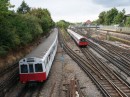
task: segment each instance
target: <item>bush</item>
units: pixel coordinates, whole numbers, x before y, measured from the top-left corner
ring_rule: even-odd
[[[14,26],[16,32],[20,39],[20,45],[25,45],[29,43],[34,39],[38,37],[42,32],[43,34],[43,31],[40,24],[39,23],[39,19],[34,16],[26,15],[17,15],[14,20],[13,22],[13,26]]]
[[[49,13],[48,10],[44,9],[36,9],[35,12],[36,14],[37,12],[38,16],[33,13],[32,15],[31,13],[25,14],[7,13],[4,13],[0,15],[0,56],[2,56],[8,53],[8,51],[16,48],[20,46],[22,46],[22,47],[29,44],[30,43],[34,40],[39,37],[41,37],[41,35],[45,35],[54,25],[54,23],[51,18]],[[40,18],[39,16],[40,14]]]

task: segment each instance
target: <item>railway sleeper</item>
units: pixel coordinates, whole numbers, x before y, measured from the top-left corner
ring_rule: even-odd
[[[119,97],[119,94],[114,92],[112,93],[113,92],[110,93],[111,97]]]
[[[113,87],[109,86],[110,87],[103,87],[108,90],[113,90]]]
[[[105,87],[110,87],[110,85],[108,84],[105,84],[101,86]]]

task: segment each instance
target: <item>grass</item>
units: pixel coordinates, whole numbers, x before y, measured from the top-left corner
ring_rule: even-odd
[[[122,43],[130,45],[130,41],[123,39],[112,36],[111,37],[110,35],[109,40],[114,41],[118,41]]]

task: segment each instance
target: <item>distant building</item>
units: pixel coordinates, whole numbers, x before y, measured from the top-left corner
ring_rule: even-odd
[[[88,21],[87,19],[86,24],[91,24],[92,23],[89,19]]]
[[[90,25],[92,22],[89,20],[88,20],[82,24],[86,25]]]

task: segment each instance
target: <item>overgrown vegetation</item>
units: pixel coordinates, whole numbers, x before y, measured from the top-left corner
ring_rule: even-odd
[[[114,41],[118,41],[123,43],[126,44],[130,45],[130,41],[123,39],[112,36],[111,37],[110,35],[109,40]]]
[[[125,16],[125,9],[124,9],[121,11],[120,11],[115,8],[114,8],[110,9],[111,10],[101,12],[98,17],[100,18],[95,21],[92,22],[95,24],[110,25],[119,24],[117,25],[124,26],[130,26],[130,17]]]
[[[19,8],[18,8],[17,12],[14,12],[8,9],[11,7],[14,7],[10,4],[9,0],[1,0],[0,3],[0,56],[5,56],[9,51],[14,50],[29,44],[30,43],[37,38],[38,38],[46,34],[55,24],[51,18],[50,12],[46,9],[39,8],[37,9],[31,9],[30,11],[30,7],[23,1]]]
[[[67,27],[71,24],[70,23],[63,20],[61,20],[55,24],[57,25],[57,26],[64,29],[69,28]]]

